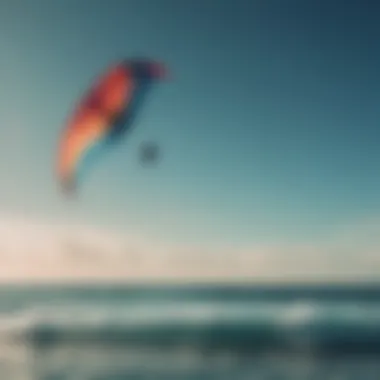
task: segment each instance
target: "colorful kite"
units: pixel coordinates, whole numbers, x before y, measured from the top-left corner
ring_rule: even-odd
[[[58,160],[58,178],[61,186],[67,192],[74,192],[80,178],[94,158],[99,156],[99,152],[119,141],[133,125],[136,116],[140,110],[144,99],[154,83],[166,77],[166,70],[163,64],[147,59],[134,59],[121,62],[109,68],[97,81],[79,103],[64,129],[59,145]]]

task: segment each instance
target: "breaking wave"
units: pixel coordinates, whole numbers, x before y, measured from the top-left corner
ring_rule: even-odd
[[[115,304],[75,303],[35,307],[31,309],[3,313],[0,317],[0,333],[2,339],[19,341],[36,346],[55,346],[63,343],[76,344],[142,346],[173,346],[190,346],[205,350],[225,348],[241,351],[306,350],[333,353],[361,352],[370,353],[380,353],[380,307],[377,303],[323,302],[318,301],[286,302],[258,302],[186,301],[172,300],[146,303],[137,302],[126,305]]]

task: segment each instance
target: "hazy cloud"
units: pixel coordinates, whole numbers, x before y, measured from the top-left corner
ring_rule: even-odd
[[[68,280],[97,281],[105,280],[126,281],[169,280],[272,281],[333,280],[380,279],[380,220],[370,220],[337,229],[330,239],[321,243],[272,245],[253,245],[242,249],[233,247],[210,247],[173,245],[134,235],[126,236],[80,225],[46,223],[20,218],[4,216],[0,221],[0,280],[5,281],[53,280],[60,281]]]

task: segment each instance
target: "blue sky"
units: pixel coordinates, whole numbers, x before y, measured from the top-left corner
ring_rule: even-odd
[[[377,16],[380,9],[375,1],[301,0],[274,1],[214,0],[175,1],[133,0],[29,1],[11,0],[0,3],[0,79],[0,133],[1,211],[87,223],[127,232],[133,230],[171,242],[188,242],[244,245],[248,244],[322,242],[337,228],[363,219],[377,217],[380,212],[380,136],[379,25]],[[155,88],[138,120],[138,127],[123,143],[100,162],[87,178],[76,202],[65,202],[58,190],[53,171],[59,134],[75,103],[94,78],[113,60],[136,55],[146,54],[165,61],[171,70],[172,80]],[[164,152],[159,168],[145,169],[138,164],[138,145],[145,140],[156,140]]]

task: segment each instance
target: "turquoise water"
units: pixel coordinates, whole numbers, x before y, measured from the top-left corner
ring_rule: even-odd
[[[337,379],[380,380],[380,286],[346,287],[196,287],[153,287],[84,287],[80,288],[38,287],[30,288],[4,287],[0,289],[0,379],[70,380],[173,379],[313,379],[320,380]]]

